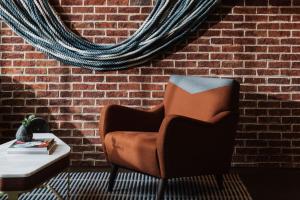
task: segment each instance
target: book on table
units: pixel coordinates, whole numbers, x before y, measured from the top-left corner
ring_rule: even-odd
[[[54,138],[42,138],[40,139],[33,139],[32,141],[28,142],[17,141],[13,142],[13,144],[9,146],[8,150],[7,148],[7,153],[12,154],[50,154],[54,151],[56,143],[55,142]]]

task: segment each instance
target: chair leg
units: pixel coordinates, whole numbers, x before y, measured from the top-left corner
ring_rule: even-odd
[[[164,178],[160,179],[160,180],[158,188],[158,191],[156,196],[156,200],[162,200],[164,196],[165,187],[167,186],[168,179],[165,179]]]
[[[115,181],[117,174],[118,170],[118,166],[116,165],[112,165],[111,172],[109,178],[108,188],[108,192],[112,192],[115,182]]]
[[[215,175],[215,176],[217,183],[217,184],[220,190],[221,188],[221,191],[224,187],[223,183],[224,181],[223,175],[222,174],[219,174]]]

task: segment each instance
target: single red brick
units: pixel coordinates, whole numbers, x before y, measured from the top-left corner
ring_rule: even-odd
[[[300,8],[295,7],[283,8],[285,7],[281,8],[280,9],[281,13],[284,14],[296,14],[296,15],[300,13]]]
[[[93,6],[98,5],[104,5],[106,1],[104,0],[85,0],[84,3],[84,5],[89,5]],[[86,13],[88,11],[82,11],[82,13]]]
[[[266,68],[267,66],[267,62],[263,61],[246,61],[245,63],[245,67],[250,68]]]
[[[244,31],[242,30],[223,30],[222,32],[222,36],[226,36],[239,37],[243,37],[244,35]],[[218,36],[221,34],[218,34],[214,36]]]
[[[2,59],[23,59],[24,58],[24,54],[22,53],[2,53]]]
[[[291,21],[291,17],[293,16],[287,15],[276,15],[274,16],[269,16],[269,21],[282,21],[287,22]]]
[[[254,60],[255,56],[256,55],[250,54],[245,54],[239,53],[241,54],[236,53],[238,54],[234,54],[234,59],[239,60]]]
[[[252,21],[257,22],[262,21],[266,21],[268,20],[268,16],[266,15],[246,15],[245,18],[245,22],[254,22]]]
[[[269,5],[274,6],[291,6],[291,4],[292,0],[269,0]]]
[[[245,32],[245,36],[250,37],[267,37],[268,33],[267,31],[261,30],[246,30]],[[270,31],[269,32],[270,34]]]
[[[72,101],[73,100],[63,99],[50,99],[49,102],[50,107],[51,106],[56,105],[63,106],[67,105],[71,105]]]
[[[70,6],[75,5],[83,5],[83,0],[62,0],[61,3],[61,5],[72,5]]]
[[[211,41],[212,44],[233,44],[233,39],[231,38],[212,38]]]
[[[257,39],[257,44],[262,45],[278,45],[280,43],[279,39],[269,38],[261,38]]]
[[[268,6],[268,2],[269,4],[268,0],[246,0],[245,2],[245,6]]]
[[[236,7],[233,9],[233,13],[242,14],[256,14],[256,8],[246,7]]]
[[[95,105],[95,99],[74,99],[73,101],[73,105],[76,106],[86,106]],[[66,103],[65,105],[67,105]]]

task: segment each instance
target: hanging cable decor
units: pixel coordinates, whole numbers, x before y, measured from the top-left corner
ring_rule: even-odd
[[[50,56],[67,64],[95,70],[110,70],[123,69],[138,65],[147,62],[158,53],[182,39],[189,33],[195,31],[198,27],[205,20],[210,10],[221,0],[157,0],[156,4],[149,15],[144,22],[134,34],[127,39],[117,44],[95,44],[75,34],[67,27],[64,24],[58,16],[48,0],[0,0],[0,18],[10,26],[16,33],[22,37],[29,43]]]

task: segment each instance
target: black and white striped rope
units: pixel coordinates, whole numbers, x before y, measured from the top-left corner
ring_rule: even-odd
[[[188,34],[196,30],[206,18],[209,12],[221,0],[158,0],[152,11],[136,32],[126,40],[117,44],[94,44],[77,35],[67,28],[55,11],[48,0],[0,0],[0,18],[4,20],[16,33],[24,38],[29,43],[50,56],[67,64],[95,70],[112,70],[128,68],[134,66],[147,62],[161,51],[183,39]]]

